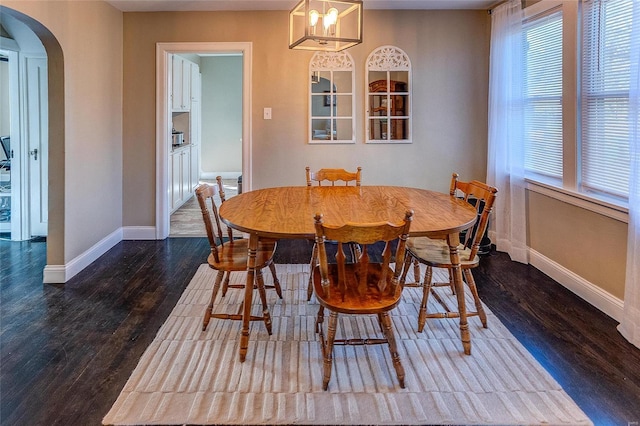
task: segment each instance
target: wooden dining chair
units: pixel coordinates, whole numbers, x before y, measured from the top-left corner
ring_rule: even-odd
[[[423,293],[418,319],[418,331],[422,333],[427,318],[460,318],[458,307],[452,309],[438,293],[435,287],[447,287],[455,294],[449,248],[445,240],[422,237],[413,237],[408,239],[402,275],[400,281],[401,285],[408,287],[422,287]],[[479,217],[473,228],[468,230],[461,235],[461,243],[458,248],[461,267],[465,283],[469,288],[475,304],[475,311],[467,309],[467,317],[478,316],[484,328],[487,328],[487,318],[477,291],[476,285],[470,270],[479,265],[478,249],[485,231],[498,189],[478,181],[463,182],[458,180],[458,174],[454,173],[451,180],[450,193],[452,197],[460,196],[475,207]],[[444,268],[448,270],[449,281],[433,283],[433,268]],[[427,304],[431,294],[443,309],[437,312],[427,312]],[[406,283],[406,274],[413,263],[415,282]],[[420,264],[426,265],[426,269],[422,283],[419,282],[420,276]]]
[[[399,303],[402,288],[399,284],[399,277],[402,269],[401,262],[396,262],[394,268],[390,266],[393,252],[392,245],[395,245],[395,259],[403,259],[413,212],[408,210],[404,217],[399,219],[397,223],[370,223],[366,224],[350,223],[339,226],[326,225],[321,214],[315,214],[315,240],[318,247],[318,264],[312,271],[314,291],[320,305],[316,321],[316,331],[320,336],[323,359],[323,389],[327,391],[332,371],[333,346],[337,344],[362,345],[387,343],[401,388],[405,387],[405,374],[399,355],[389,312]],[[339,313],[355,315],[376,315],[384,338],[371,338],[335,339]],[[356,241],[362,248],[360,256],[353,262],[348,262],[342,246]],[[385,242],[380,262],[373,262],[369,252],[371,245],[381,241]],[[325,245],[327,240],[337,241],[337,251],[335,263],[329,263]],[[323,321],[325,308],[330,311],[327,336],[325,340]]]
[[[244,288],[244,285],[238,284],[230,284],[230,277],[231,271],[226,271],[224,279],[222,285],[222,297],[225,296],[229,287],[234,288]],[[218,192],[221,204],[225,203],[226,197],[226,192],[225,194],[222,178],[221,176],[216,176],[216,181],[218,188]],[[278,282],[275,264],[276,263],[270,262],[268,266],[270,269],[273,279],[274,283]],[[230,240],[234,238],[233,229],[230,227],[226,226],[227,234],[227,238]],[[280,289],[281,288],[277,287],[278,295],[282,298]],[[274,287],[272,286],[267,286],[267,288]]]
[[[211,250],[207,260],[209,266],[218,271],[213,288],[210,302],[204,314],[202,330],[206,330],[211,318],[235,320],[242,320],[242,305],[236,314],[220,313],[214,313],[214,306],[224,275],[228,273],[247,270],[248,254],[248,238],[234,238],[230,227],[225,237],[222,230],[219,213],[214,200],[215,189],[213,185],[203,183],[197,187],[195,193],[202,212],[205,227]],[[252,321],[259,320],[264,321],[267,330],[271,335],[271,321],[267,305],[265,287],[274,288],[279,297],[282,298],[280,283],[275,274],[275,266],[272,270],[274,278],[273,286],[265,286],[262,271],[266,267],[272,267],[274,254],[276,249],[276,240],[261,241],[256,252],[256,269],[255,276],[256,286],[259,292],[263,308],[263,316],[250,316]],[[244,288],[244,283],[228,287]]]
[[[362,167],[357,167],[357,172],[350,172],[343,169],[323,168],[313,173],[307,165],[306,169],[306,180],[307,186],[313,186],[314,182],[318,186],[336,186],[336,182],[342,182],[343,186],[348,186],[352,183],[356,186],[361,186],[361,175]],[[310,264],[310,272],[317,263],[317,246],[314,242]],[[307,291],[307,301],[311,300],[313,292],[312,276],[310,274]],[[350,250],[353,257],[359,255],[359,246],[356,244],[350,244]]]
[[[349,186],[350,183],[354,183],[356,187],[361,185],[361,173],[362,167],[357,167],[357,172],[350,172],[343,169],[334,169],[324,168],[312,173],[310,167],[306,166],[306,176],[307,186],[312,186],[314,181],[318,186],[328,185],[335,186],[337,182],[341,181],[344,185]]]

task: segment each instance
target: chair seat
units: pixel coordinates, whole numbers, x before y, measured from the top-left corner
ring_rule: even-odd
[[[382,293],[374,283],[378,283],[382,274],[382,264],[370,263],[368,267],[368,276],[366,288],[358,288],[357,284],[359,277],[358,264],[345,264],[345,276],[349,281],[342,292],[338,287],[338,264],[328,264],[328,272],[331,283],[328,296],[322,287],[319,267],[314,268],[313,283],[317,299],[320,304],[333,311],[348,314],[361,314],[376,313],[393,309],[399,302],[402,290],[401,286],[396,286],[394,292],[391,282],[394,273],[392,269],[387,266],[387,276],[385,289]]]
[[[223,269],[226,271],[245,271],[247,268],[247,256],[249,239],[237,239],[232,242],[227,242],[217,246],[218,252],[219,262],[216,262],[214,255],[210,254],[207,260],[209,265],[215,269]],[[276,248],[276,240],[259,241],[256,257],[256,268],[263,268],[268,264]]]
[[[427,237],[415,237],[408,238],[406,246],[410,254],[421,262],[429,266],[439,268],[445,268],[450,267],[451,263],[449,248],[446,240],[438,239],[431,239]],[[458,249],[461,267],[466,268],[475,268],[479,263],[479,256],[477,255],[470,259],[471,249],[459,244]]]

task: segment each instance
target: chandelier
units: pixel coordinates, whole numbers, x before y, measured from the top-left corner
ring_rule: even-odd
[[[358,44],[362,42],[362,16],[363,4],[362,0],[302,0],[289,12],[289,49],[324,51],[340,51]]]

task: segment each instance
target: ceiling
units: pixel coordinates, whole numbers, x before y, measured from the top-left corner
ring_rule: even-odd
[[[297,4],[299,0],[173,0],[107,0],[111,5],[124,12],[147,12],[170,11],[211,11],[232,10],[236,11],[243,10],[290,10]],[[476,9],[485,10],[496,4],[499,0],[364,0],[364,9]]]

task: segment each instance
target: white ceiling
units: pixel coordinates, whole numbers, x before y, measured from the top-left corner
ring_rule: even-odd
[[[107,0],[111,5],[124,12],[185,11],[209,11],[232,10],[290,10],[297,4],[299,0],[173,0]],[[364,9],[476,9],[485,10],[496,4],[499,0],[364,0]]]

